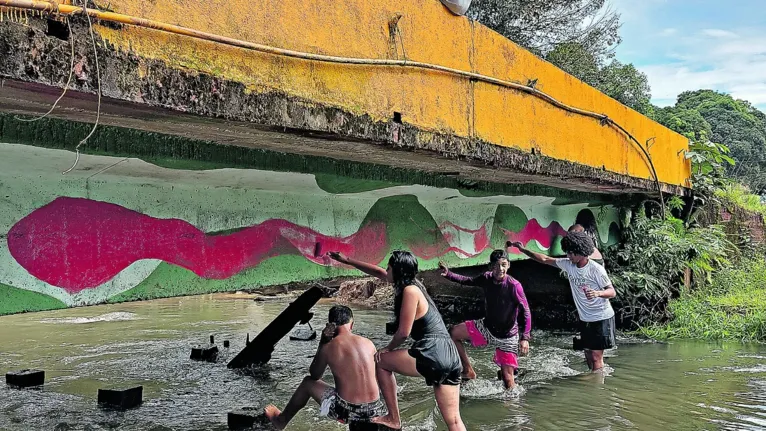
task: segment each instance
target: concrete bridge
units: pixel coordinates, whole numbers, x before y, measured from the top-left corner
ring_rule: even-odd
[[[0,0],[0,77],[0,181],[5,192],[0,205],[0,298],[0,314],[87,304],[231,290],[353,274],[348,268],[335,267],[321,255],[334,248],[379,263],[395,248],[409,248],[420,258],[423,269],[434,268],[439,258],[457,266],[484,264],[490,250],[516,238],[542,251],[556,255],[563,230],[577,220],[594,228],[603,246],[618,241],[625,205],[659,192],[686,196],[691,185],[686,139],[618,103],[475,22],[451,14],[436,0],[414,0],[395,4],[380,0],[315,1],[207,2],[121,0],[88,2],[87,15],[78,1]],[[29,122],[49,111],[66,87],[67,92],[45,118]]]

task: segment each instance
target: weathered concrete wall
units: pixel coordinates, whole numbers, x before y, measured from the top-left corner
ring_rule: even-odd
[[[404,68],[329,64],[270,55],[132,26],[96,25],[96,33],[106,45],[99,50],[104,66],[104,93],[124,100],[165,106],[184,111],[254,121],[266,124],[335,132],[458,157],[550,175],[597,176],[598,172],[572,169],[562,173],[534,158],[543,156],[600,171],[646,180],[653,178],[640,151],[619,132],[594,120],[560,110],[534,96],[441,73]],[[641,140],[656,139],[649,150],[662,183],[687,187],[691,168],[682,151],[688,148],[686,139],[634,112],[478,24],[448,13],[437,0],[418,0],[394,3],[381,0],[350,0],[341,6],[332,2],[243,1],[210,2],[119,0],[100,5],[121,13],[179,25],[247,41],[313,53],[362,58],[405,58],[470,71],[521,83],[537,79],[537,88],[570,105],[606,114]],[[63,85],[68,57],[65,42],[52,43],[27,30],[11,32],[0,39],[10,63],[0,71],[10,77]],[[95,59],[88,52],[87,29],[76,25],[78,86],[93,92]],[[398,32],[389,32],[389,21],[399,15]],[[401,114],[401,126],[392,121],[395,113]]]
[[[354,274],[350,269],[339,267],[321,256],[327,251],[336,249],[358,258],[380,263],[396,248],[410,249],[420,260],[422,269],[435,268],[440,258],[453,266],[485,264],[490,250],[517,239],[540,251],[558,254],[561,234],[579,216],[594,219],[602,243],[617,241],[617,211],[609,204],[589,205],[587,198],[579,202],[550,196],[473,194],[454,189],[358,180],[334,176],[228,168],[202,170],[192,161],[175,160],[175,170],[127,157],[82,155],[77,169],[66,175],[60,173],[71,165],[75,155],[70,151],[14,144],[0,144],[0,182],[4,187],[0,202],[0,232],[4,238],[0,250],[0,314],[71,306],[223,291]]]

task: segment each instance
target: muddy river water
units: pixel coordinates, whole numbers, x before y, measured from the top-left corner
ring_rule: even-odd
[[[272,402],[282,407],[306,372],[317,342],[294,342],[284,339],[277,347],[270,365],[244,373],[226,369],[226,362],[244,346],[246,333],[256,334],[285,307],[285,303],[265,303],[223,295],[207,295],[0,317],[0,372],[23,368],[39,368],[47,371],[44,389],[20,390],[0,385],[0,430],[226,430],[226,412],[243,406],[260,406]],[[619,339],[619,348],[609,352],[608,363],[614,370],[606,378],[587,374],[582,354],[571,350],[571,334],[535,331],[530,356],[522,359],[521,392],[505,393],[497,379],[489,350],[469,350],[481,378],[461,387],[461,411],[468,430],[745,430],[766,429],[766,346],[693,342],[653,343],[627,338]],[[406,430],[446,430],[436,409],[432,393],[419,379],[399,378],[401,407]],[[139,408],[123,412],[100,409],[95,403],[98,388],[144,385],[144,404]],[[388,339],[382,331],[391,315],[384,311],[356,309],[356,332],[368,337],[381,347]],[[218,364],[189,361],[190,346],[206,342],[211,334],[221,346],[223,340],[231,340],[231,349],[223,349]],[[342,430],[341,426],[317,416],[317,406],[311,402],[287,429],[300,430]],[[322,327],[329,304],[316,306],[315,326]]]

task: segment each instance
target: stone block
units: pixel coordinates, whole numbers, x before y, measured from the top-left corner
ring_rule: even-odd
[[[190,359],[198,361],[215,362],[217,358],[219,350],[217,346],[213,344],[203,345],[193,347],[191,352]]]
[[[228,413],[227,423],[229,429],[234,430],[248,429],[256,427],[265,429],[270,427],[270,422],[263,412],[263,409],[255,407],[245,407]]]
[[[230,341],[228,340],[224,340],[223,345],[224,348],[229,348],[230,346]]]
[[[142,398],[143,386],[139,386],[127,389],[98,389],[98,404],[104,406],[121,409],[128,409],[136,407],[142,404]]]
[[[25,369],[23,370],[8,372],[6,375],[6,383],[9,385],[22,388],[44,385],[45,374],[44,370]]]

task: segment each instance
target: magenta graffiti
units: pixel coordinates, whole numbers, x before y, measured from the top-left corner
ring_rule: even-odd
[[[224,279],[257,265],[267,258],[284,254],[299,254],[316,263],[326,263],[323,256],[317,256],[316,249],[337,250],[352,256],[374,262],[380,262],[388,250],[385,227],[382,223],[371,223],[361,228],[357,233],[345,238],[333,238],[283,220],[272,220],[225,235],[207,235],[186,221],[175,219],[157,219],[114,204],[80,198],[61,197],[34,211],[11,228],[8,235],[8,246],[11,254],[22,267],[39,279],[73,293],[98,286],[110,280],[131,264],[142,259],[157,259],[186,268],[203,278]]]
[[[508,240],[513,242],[518,241],[526,245],[532,240],[537,241],[542,248],[549,249],[553,244],[554,240],[558,237],[562,237],[566,235],[567,231],[557,222],[551,222],[548,227],[543,228],[535,218],[528,221],[522,230],[517,233],[503,229]],[[511,251],[519,253],[514,247]]]
[[[183,267],[206,279],[225,279],[251,268],[272,257],[289,254],[300,255],[317,264],[338,265],[326,256],[326,251],[339,251],[361,260],[379,264],[391,249],[386,223],[382,221],[369,222],[352,235],[345,237],[328,236],[282,219],[273,219],[226,234],[207,234],[186,221],[175,219],[159,219],[110,203],[81,198],[61,197],[31,213],[14,225],[8,233],[8,248],[15,260],[32,275],[49,284],[60,287],[72,294],[104,284],[135,262],[145,259],[156,259]],[[451,252],[463,258],[476,256],[492,247],[486,224],[477,229],[468,229],[445,221],[435,229],[422,229],[423,235],[406,239],[406,246],[420,259],[437,259]],[[555,221],[544,229],[534,218],[519,232],[504,231],[507,239],[524,243],[535,240],[543,247],[550,248],[555,238],[565,235],[566,231]],[[459,248],[456,244],[470,244],[467,249]]]

